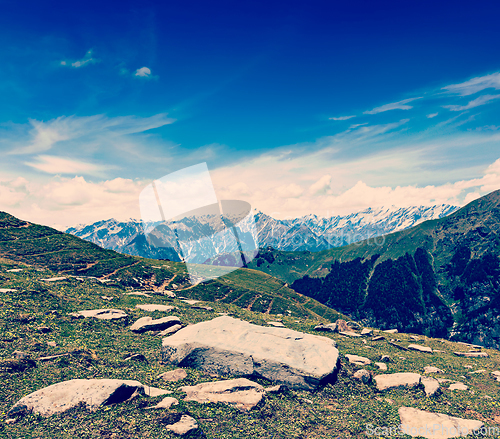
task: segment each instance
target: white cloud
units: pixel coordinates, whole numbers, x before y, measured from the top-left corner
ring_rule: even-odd
[[[146,77],[146,78],[151,76],[151,70],[147,67],[144,67],[137,69],[135,73],[135,76],[142,77]]]
[[[365,123],[353,124],[349,126],[349,129],[353,129],[357,128],[361,126],[367,125],[368,124],[367,122]]]
[[[10,154],[34,154],[48,151],[60,143],[74,141],[84,141],[88,144],[97,142],[109,145],[111,141],[132,134],[139,133],[173,123],[174,119],[168,118],[165,113],[145,118],[130,116],[125,116],[110,118],[104,115],[99,115],[82,117],[72,116],[62,116],[45,122],[34,120],[30,120],[31,129],[28,135],[28,139],[22,143],[18,141],[15,146],[11,149]]]
[[[102,175],[102,173],[106,168],[88,162],[53,156],[45,155],[36,156],[37,162],[25,162],[26,165],[43,172],[51,174],[61,174],[94,175]]]
[[[467,96],[489,88],[492,88],[498,90],[500,89],[500,71],[492,74],[474,78],[471,79],[462,83],[450,85],[442,88],[450,92],[456,93],[462,96]]]
[[[98,59],[92,57],[92,50],[89,50],[82,59],[72,62],[70,62],[71,67],[75,68],[79,68],[89,64],[91,64],[95,63],[99,61]],[[68,66],[68,61],[64,60],[60,62],[60,65],[64,66]]]
[[[313,195],[322,195],[326,193],[330,190],[330,186],[332,178],[331,175],[324,175],[317,181],[309,187],[309,193]]]
[[[351,115],[351,116],[332,117],[329,118],[329,120],[342,121],[350,119],[356,117],[355,115]]]
[[[477,107],[488,103],[492,101],[500,98],[500,95],[482,95],[475,99],[462,106],[458,105],[451,105],[443,106],[443,108],[447,108],[451,111],[462,111]]]
[[[429,118],[433,118],[435,117],[440,113],[431,113],[433,114],[429,114],[425,117]]]
[[[414,108],[411,106],[406,104],[408,104],[408,103],[418,99],[421,99],[421,97],[417,97],[415,98],[411,98],[400,101],[393,103],[383,105],[379,107],[377,107],[369,111],[365,111],[364,114],[376,114],[392,110],[408,110]]]
[[[290,184],[278,186],[275,190],[276,195],[280,198],[296,198],[300,196],[301,196],[304,191],[304,189],[300,186],[294,183],[290,183]]]

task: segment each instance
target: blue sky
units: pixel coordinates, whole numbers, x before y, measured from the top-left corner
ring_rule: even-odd
[[[445,203],[461,204],[500,187],[500,112],[500,27],[497,20],[500,6],[494,2],[358,1],[268,2],[84,2],[48,2],[7,3],[0,14],[1,53],[0,86],[0,209],[33,221],[60,227],[102,219],[138,217],[138,192],[152,180],[187,166],[207,161],[219,198],[244,198],[257,208],[278,217],[341,214],[375,206]]]

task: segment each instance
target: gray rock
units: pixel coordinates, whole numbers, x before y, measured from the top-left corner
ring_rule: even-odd
[[[387,365],[384,363],[380,362],[376,362],[374,363],[380,370],[385,371],[387,370]]]
[[[432,396],[440,392],[440,386],[438,380],[435,379],[430,377],[422,377],[420,382],[424,385],[424,389],[427,396]]]
[[[355,338],[363,337],[361,335],[352,331],[339,331],[339,334]]]
[[[170,397],[165,397],[164,399],[154,406],[145,408],[148,409],[168,409],[172,407],[174,405],[178,405],[178,401],[176,398]]]
[[[132,380],[104,379],[75,379],[67,381],[60,382],[36,391],[24,397],[20,400],[11,408],[10,413],[14,414],[32,411],[43,416],[49,416],[57,413],[61,413],[83,403],[91,410],[95,410],[100,406],[110,403],[117,403],[129,399],[135,392],[144,393],[143,385],[140,382]]]
[[[180,319],[175,316],[170,316],[154,320],[154,319],[148,316],[149,317],[143,317],[137,320],[130,328],[130,330],[140,333],[147,331],[156,330],[163,330],[177,324],[181,324]]]
[[[275,327],[279,327],[283,328],[286,326],[281,322],[272,321],[270,322],[266,322],[270,325]]]
[[[314,327],[314,330],[319,331],[331,332],[335,332],[337,327],[336,323],[330,323],[328,324],[321,324]]]
[[[460,382],[456,382],[456,383],[451,384],[448,389],[451,390],[467,390],[468,388],[469,387]]]
[[[385,362],[386,363],[391,362],[391,360],[389,356],[387,355],[381,355],[380,360],[381,362]]]
[[[408,349],[428,353],[433,353],[432,348],[415,344],[410,344],[408,347]]]
[[[185,299],[182,300],[182,301],[190,305],[193,305],[200,302],[199,300]]]
[[[163,362],[177,365],[198,368],[207,372],[228,375],[259,376],[278,383],[287,384],[291,388],[315,389],[321,381],[335,372],[338,366],[338,352],[334,341],[329,338],[303,333],[286,328],[261,327],[225,315],[212,320],[185,327],[172,336],[163,339]]]
[[[40,279],[41,281],[50,282],[55,282],[60,281],[67,280],[67,277],[51,277],[53,278],[48,278]]]
[[[398,330],[396,329],[390,329],[388,330],[381,330],[384,332],[393,334],[398,333]]]
[[[131,293],[126,293],[126,295],[133,296],[138,296],[151,298],[152,296],[146,293],[142,292],[129,292]]]
[[[193,305],[195,306],[191,306],[191,309],[203,310],[208,311],[213,311],[213,308],[209,306],[205,306]]]
[[[185,386],[180,388],[181,391],[186,393],[185,401],[194,401],[202,403],[215,402],[213,403],[221,402],[235,407],[243,411],[248,411],[257,405],[262,399],[265,393],[264,388],[259,384],[251,381],[245,378],[239,378],[237,379],[202,383],[194,386]]]
[[[172,306],[157,304],[140,304],[136,305],[136,308],[144,310],[153,312],[154,311],[160,311],[167,312],[177,308],[173,306]]]
[[[424,373],[444,373],[444,371],[436,367],[432,366],[425,366],[424,369]]]
[[[406,407],[400,407],[398,411],[400,418],[402,432],[414,437],[422,437],[432,439],[440,439],[458,437],[463,437],[475,430],[480,429],[483,425],[482,421],[464,419],[442,414],[419,410],[414,408]]]
[[[384,390],[392,388],[403,387],[414,387],[419,385],[421,378],[420,374],[414,373],[394,373],[390,374],[378,375],[374,377],[377,385],[377,390]]]
[[[347,324],[351,331],[352,330],[357,330],[361,329],[361,325],[358,323],[354,321],[348,321]]]
[[[383,340],[386,338],[383,336],[376,336],[372,338],[372,341],[378,341]]]
[[[454,352],[454,354],[458,356],[469,357],[488,357],[488,354],[485,352]]]
[[[172,371],[165,372],[157,376],[158,379],[162,379],[165,381],[174,382],[182,380],[186,378],[187,376],[187,372],[183,369],[178,368]]]
[[[129,317],[123,310],[115,309],[96,309],[94,310],[85,310],[79,311],[75,313],[71,313],[70,315],[78,318],[94,318],[106,320],[123,319]]]
[[[350,363],[358,365],[367,365],[371,364],[371,360],[365,357],[360,356],[352,354],[345,354],[346,357]]]
[[[182,325],[180,324],[176,324],[158,333],[157,336],[161,336],[162,337],[171,335],[177,332],[178,330],[182,329]]]
[[[180,418],[175,422],[166,426],[165,428],[170,431],[171,431],[175,434],[182,436],[187,434],[193,431],[198,429],[198,425],[195,419],[188,415],[183,414],[179,414]]]
[[[124,361],[136,361],[143,362],[147,363],[148,362],[146,357],[142,354],[138,353],[139,354],[134,354],[130,355],[125,358],[124,357]]]
[[[365,384],[369,383],[371,380],[371,374],[367,370],[363,369],[356,371],[353,375],[354,378],[364,383]]]
[[[372,336],[373,332],[373,330],[369,328],[363,328],[360,334],[363,336]]]

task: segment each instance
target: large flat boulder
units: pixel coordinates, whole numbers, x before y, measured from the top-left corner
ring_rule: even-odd
[[[314,389],[325,379],[337,370],[339,354],[332,339],[315,335],[303,333],[286,328],[263,327],[227,316],[223,316],[186,327],[169,337],[163,339],[163,361],[183,367],[192,367],[221,375],[258,376],[299,389]]]
[[[408,407],[400,407],[398,411],[401,423],[401,431],[413,437],[422,437],[432,439],[441,439],[459,437],[464,437],[469,434],[473,434],[473,430],[478,430],[484,425],[481,421],[458,418],[443,414],[424,411]]]
[[[243,411],[249,410],[256,406],[262,399],[265,393],[264,388],[259,384],[244,378],[203,383],[193,386],[185,386],[180,388],[181,391],[186,393],[185,401],[194,401],[202,403],[219,402],[233,406]]]
[[[31,412],[37,413],[43,416],[48,416],[66,411],[83,402],[89,410],[95,410],[100,406],[124,401],[128,399],[137,391],[143,394],[144,388],[140,382],[133,380],[103,379],[75,379],[54,384],[36,391],[20,399],[11,409],[9,413],[12,414]]]
[[[379,375],[375,376],[376,385],[378,390],[384,390],[392,388],[403,387],[415,387],[419,385],[421,379],[421,375],[416,373],[395,373],[391,374],[387,374]]]

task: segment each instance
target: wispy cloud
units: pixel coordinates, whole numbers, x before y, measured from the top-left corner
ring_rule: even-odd
[[[329,120],[341,121],[348,120],[357,116],[353,115],[350,115],[350,116],[331,117],[330,116]]]
[[[57,174],[62,175],[66,174],[83,175],[88,175],[101,176],[106,168],[110,166],[105,167],[100,165],[96,165],[88,162],[55,156],[43,155],[36,156],[36,162],[25,162],[26,165],[43,172],[56,175]]]
[[[399,101],[394,103],[386,104],[368,111],[365,111],[364,114],[377,114],[383,112],[394,110],[408,110],[413,108],[413,106],[407,105],[410,102],[414,101],[418,99],[421,99],[421,97],[414,97],[416,98],[411,98]]]
[[[58,144],[78,140],[86,140],[89,144],[97,142],[102,143],[118,137],[142,132],[173,123],[174,119],[168,118],[166,114],[159,114],[154,116],[143,118],[132,116],[126,116],[111,118],[104,115],[99,115],[83,117],[71,116],[63,116],[46,122],[34,120],[30,120],[31,129],[24,145],[17,144],[10,152],[10,154],[34,154],[48,151]]]
[[[435,112],[437,113],[428,114],[426,117],[430,119],[431,118],[437,117],[436,116],[440,113]]]
[[[500,89],[500,71],[492,74],[479,77],[476,77],[462,83],[449,85],[441,88],[450,92],[456,93],[462,96],[467,96],[489,88],[492,88],[497,90]]]
[[[452,111],[462,111],[477,107],[488,103],[492,101],[500,98],[500,95],[482,95],[475,99],[462,106],[460,105],[447,105],[442,108],[446,108]]]
[[[60,65],[65,66],[70,66],[74,68],[79,68],[89,64],[91,64],[99,62],[99,60],[95,58],[93,58],[92,54],[92,50],[89,50],[82,59],[73,62],[65,60],[64,60],[60,62]]]

